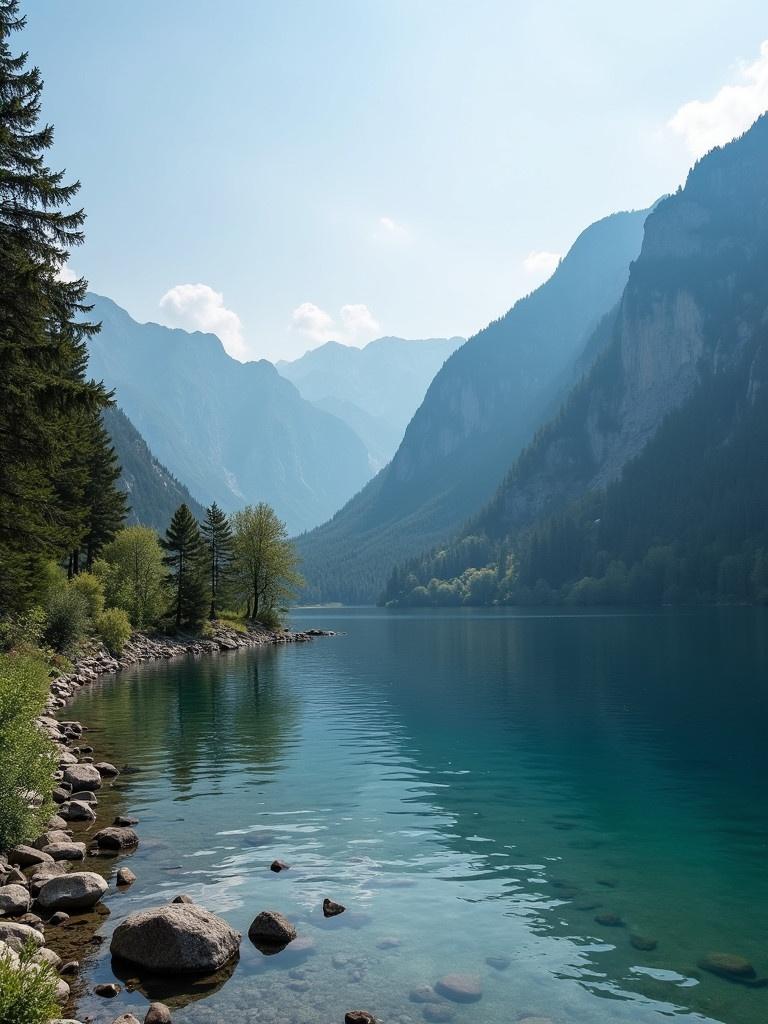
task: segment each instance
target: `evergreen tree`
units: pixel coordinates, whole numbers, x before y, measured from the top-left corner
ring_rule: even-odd
[[[68,210],[80,183],[65,184],[63,173],[49,169],[44,156],[53,143],[53,128],[38,125],[43,83],[38,68],[27,68],[27,54],[12,55],[9,38],[24,25],[17,0],[0,0],[0,566],[0,610],[23,609],[34,597],[43,559],[62,556],[71,547],[81,515],[74,504],[66,507],[54,482],[64,478],[73,440],[78,448],[83,436],[76,433],[77,416],[101,408],[110,400],[102,385],[87,380],[85,339],[99,328],[84,321],[86,281],[63,282],[60,275],[71,248],[82,243],[83,210]]]
[[[222,590],[233,556],[233,539],[232,530],[227,517],[214,500],[212,505],[206,509],[206,517],[200,528],[207,550],[207,565],[211,599],[209,615],[211,620],[215,619]]]
[[[177,629],[183,624],[195,626],[204,617],[207,597],[203,574],[205,549],[199,526],[186,504],[182,504],[175,513],[161,543],[166,553],[164,561],[171,573],[173,598],[172,612]]]
[[[121,470],[111,438],[100,415],[93,424],[90,445],[90,473],[85,492],[86,515],[83,542],[86,570],[91,572],[94,561],[106,544],[113,540],[125,520],[128,510],[126,493],[118,486]]]

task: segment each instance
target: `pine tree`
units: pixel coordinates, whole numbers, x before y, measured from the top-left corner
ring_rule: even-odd
[[[85,528],[82,542],[85,558],[85,569],[90,572],[94,561],[107,543],[111,542],[125,521],[128,509],[128,501],[125,493],[118,485],[121,470],[111,438],[100,415],[92,425],[89,448],[90,472],[84,496],[85,502]]]
[[[0,0],[0,568],[0,611],[25,607],[34,597],[41,560],[63,556],[73,542],[73,528],[80,517],[74,504],[66,507],[54,482],[63,478],[71,452],[69,445],[78,415],[102,408],[110,399],[102,385],[86,379],[87,353],[84,340],[99,328],[83,319],[89,308],[85,305],[86,281],[63,282],[60,275],[71,248],[82,243],[83,210],[68,210],[80,183],[65,184],[63,173],[49,169],[44,156],[53,143],[53,127],[38,125],[43,83],[38,68],[27,68],[27,54],[12,55],[8,38],[25,24],[18,12],[18,0]]]
[[[211,598],[209,616],[211,620],[215,620],[223,586],[233,558],[233,537],[231,527],[227,516],[215,502],[206,509],[206,518],[200,527],[207,550],[208,574]]]
[[[186,625],[194,626],[200,623],[205,613],[207,596],[203,573],[205,549],[199,526],[187,505],[183,503],[175,513],[161,543],[166,553],[164,561],[171,573],[173,598],[172,612],[177,628]]]

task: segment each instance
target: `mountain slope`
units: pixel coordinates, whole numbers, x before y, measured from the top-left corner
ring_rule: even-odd
[[[330,515],[371,476],[365,446],[341,420],[314,407],[265,360],[242,364],[228,356],[214,335],[173,330],[152,323],[139,324],[108,298],[89,296],[94,305],[93,317],[102,322],[102,331],[89,342],[89,373],[116,389],[117,400],[159,460],[206,504],[215,499],[226,511],[262,500],[269,502],[292,531],[307,529]]]
[[[761,592],[768,535],[768,319],[768,117],[763,117],[741,138],[707,156],[691,170],[684,189],[661,203],[647,219],[641,255],[633,266],[608,347],[553,420],[517,462],[492,502],[454,545],[403,568],[390,583],[388,598],[402,600],[435,577],[455,581],[469,569],[491,564],[497,576],[492,586],[489,577],[483,599],[658,600],[751,599]]]
[[[384,336],[360,348],[329,342],[290,362],[282,361],[276,364],[278,371],[294,383],[304,397],[348,423],[366,443],[374,470],[378,470],[392,458],[410,420],[423,399],[429,384],[446,359],[464,342],[463,338],[411,340]]]
[[[120,408],[111,407],[104,410],[102,417],[115,449],[121,466],[119,485],[127,494],[129,506],[127,523],[151,526],[160,533],[164,533],[174,512],[182,503],[186,503],[196,518],[200,521],[204,515],[204,509],[152,454],[144,440]]]
[[[639,254],[646,211],[615,214],[591,226],[581,234],[550,280],[454,352],[433,380],[392,462],[329,522],[299,540],[310,600],[376,601],[394,564],[450,536],[488,500],[509,466],[550,410],[555,397],[580,371],[578,358],[597,323],[618,302],[628,276],[630,262]]]

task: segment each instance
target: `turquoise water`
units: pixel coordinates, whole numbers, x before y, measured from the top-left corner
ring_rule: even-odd
[[[143,667],[85,690],[65,714],[90,725],[97,754],[138,768],[101,797],[102,812],[136,814],[143,845],[127,861],[139,878],[130,891],[112,894],[98,930],[105,938],[126,914],[185,892],[245,933],[258,910],[277,908],[293,919],[308,947],[265,958],[244,939],[240,961],[229,977],[171,990],[160,980],[126,978],[132,988],[108,1003],[84,992],[77,1011],[99,1021],[146,1010],[147,995],[168,999],[180,1024],[332,1024],[351,1008],[367,1008],[388,1023],[420,1024],[425,1007],[408,999],[411,990],[455,971],[479,976],[484,995],[473,1005],[444,1004],[457,1024],[492,1024],[544,1017],[558,1024],[658,1021],[673,1014],[738,1024],[763,1024],[768,1018],[768,989],[747,988],[697,970],[697,959],[713,950],[743,955],[768,976],[768,755],[766,748],[768,616],[763,609],[636,614],[514,614],[471,611],[408,613],[360,609],[295,612],[293,626],[340,629],[345,635],[293,646]],[[93,947],[84,986],[114,978],[107,942]],[[319,909],[325,895],[346,904],[347,913],[326,923]],[[643,953],[629,944],[633,932],[658,940],[656,949]],[[604,927],[593,920],[601,912],[617,913],[626,927]],[[279,876],[267,869],[275,856],[293,865]]]

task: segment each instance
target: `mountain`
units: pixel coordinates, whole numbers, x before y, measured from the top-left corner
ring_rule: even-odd
[[[556,415],[518,460],[491,503],[457,541],[400,569],[390,582],[387,597],[398,602],[454,600],[431,579],[442,580],[464,600],[611,602],[743,601],[768,599],[768,277],[768,114],[739,139],[706,155],[690,172],[683,190],[661,202],[647,219],[641,254],[633,265],[608,345]]]
[[[110,299],[92,295],[93,317],[102,323],[102,331],[89,341],[89,372],[115,390],[118,402],[159,460],[205,504],[215,500],[227,511],[262,500],[271,504],[292,532],[308,529],[332,514],[371,477],[365,445],[347,425],[303,399],[296,388],[264,360],[242,364],[230,357],[214,335],[170,329],[153,323],[139,324]]]
[[[490,497],[521,449],[551,412],[557,397],[584,371],[580,358],[597,325],[619,301],[628,277],[630,263],[639,253],[647,210],[615,214],[596,223],[580,235],[551,278],[498,319],[457,349],[435,376],[391,463],[383,470],[328,523],[298,539],[308,585],[305,597],[311,601],[373,602],[378,598],[393,565],[454,534]]]
[[[392,458],[410,420],[423,399],[431,380],[452,352],[464,342],[463,338],[411,340],[385,336],[359,348],[331,341],[307,353],[295,361],[280,361],[276,365],[279,372],[297,386],[303,397],[344,420],[362,439],[367,446],[373,472],[379,470]]]
[[[124,413],[119,407],[111,407],[104,410],[102,417],[120,462],[121,470],[119,485],[127,493],[129,506],[128,523],[150,526],[162,534],[167,527],[173,514],[182,503],[186,503],[196,518],[201,521],[204,516],[204,509],[190,494],[188,490],[155,458],[142,437]]]

